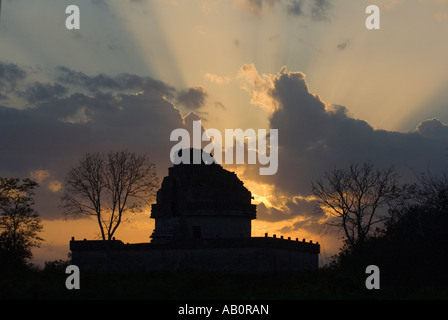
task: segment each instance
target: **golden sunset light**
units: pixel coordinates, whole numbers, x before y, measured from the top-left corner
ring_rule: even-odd
[[[448,2],[444,0],[380,0],[371,2],[350,0],[65,0],[59,1],[41,0],[37,1],[0,1],[0,185],[1,209],[0,229],[5,240],[13,223],[7,222],[14,206],[38,219],[31,230],[24,260],[42,269],[51,261],[66,261],[72,249],[82,251],[91,240],[120,241],[126,245],[161,245],[166,239],[239,237],[267,241],[288,240],[284,246],[296,244],[314,260],[311,269],[325,267],[344,249],[353,249],[358,242],[384,235],[411,205],[404,205],[413,195],[417,204],[425,203],[415,184],[434,190],[441,187],[447,166],[448,104]],[[184,162],[185,150],[204,149],[198,162]],[[211,153],[219,166],[210,165],[203,156]],[[9,196],[13,192],[22,192],[22,202]],[[214,224],[207,229],[207,215]],[[364,190],[364,181],[373,180]],[[380,185],[379,191],[368,189]]]

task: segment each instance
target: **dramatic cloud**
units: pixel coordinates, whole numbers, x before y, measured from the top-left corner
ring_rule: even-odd
[[[182,105],[188,109],[193,110],[198,109],[204,105],[207,95],[207,94],[206,90],[202,87],[195,87],[179,92],[177,96],[177,104],[178,102],[181,106]]]
[[[277,109],[277,105],[276,101],[273,97],[271,92],[273,88],[273,80],[272,76],[264,75],[260,75],[253,64],[244,64],[240,69],[238,73],[237,78],[240,82],[241,88],[246,91],[251,95],[251,103],[257,105],[258,105],[268,112],[273,112]]]
[[[296,196],[294,197],[284,197],[283,201],[279,201],[278,206],[266,206],[262,201],[257,207],[257,218],[261,220],[273,222],[285,220],[292,219],[296,217],[303,217],[302,221],[307,220],[313,220],[318,221],[319,219],[324,217],[324,213],[320,208],[316,207],[316,203],[314,199],[310,198],[310,200],[302,197]]]
[[[160,177],[166,176],[166,170],[170,165],[169,152],[171,148],[170,133],[177,128],[188,127],[188,122],[200,118],[192,113],[184,119],[179,111],[166,97],[175,97],[178,93],[175,89],[151,78],[125,74],[114,76],[102,75],[88,75],[65,68],[57,68],[55,83],[32,83],[23,91],[9,92],[10,96],[22,96],[30,103],[29,108],[17,109],[0,105],[0,176],[31,177],[41,183],[36,200],[39,211],[44,219],[61,218],[58,207],[60,194],[66,172],[84,153],[94,151],[105,152],[124,149],[147,154],[157,167]],[[26,75],[16,66],[2,64],[2,70],[11,79],[19,79],[26,82]],[[186,99],[195,100],[187,95]]]
[[[423,121],[419,124],[417,128],[417,132],[423,136],[427,137],[438,138],[448,138],[448,126],[442,123],[440,120],[434,118],[432,119]]]
[[[5,64],[7,63],[0,62],[0,91],[3,90],[10,90],[15,88],[16,84],[20,81],[24,80],[26,77],[26,72],[21,68],[14,64]]]
[[[62,97],[68,92],[67,88],[59,84],[55,84],[43,83],[36,82],[28,87],[24,92],[19,93],[19,95],[25,98],[28,102],[32,104],[52,99],[55,97]]]
[[[116,76],[111,76],[103,74],[92,76],[63,67],[58,67],[57,69],[58,75],[56,80],[64,84],[76,86],[90,91],[91,92],[97,92],[101,90],[120,91],[129,90],[133,91],[138,90],[153,91],[166,96],[173,97],[175,89],[160,81],[155,80],[149,77],[142,77],[126,73],[123,73]]]
[[[2,82],[6,99],[20,97],[28,102],[28,107],[19,109],[0,105],[0,176],[32,177],[40,183],[36,201],[39,211],[45,219],[61,218],[58,206],[66,172],[85,152],[127,149],[136,152],[147,153],[157,166],[160,177],[166,176],[171,147],[175,144],[169,141],[170,133],[177,128],[191,129],[192,120],[201,120],[197,113],[190,112],[185,118],[176,107],[176,103],[193,112],[203,106],[207,97],[207,89],[200,87],[179,90],[155,79],[129,74],[108,75],[104,74],[89,75],[63,67],[55,68],[53,81],[43,83],[29,80],[24,69],[14,65],[0,64],[1,73],[11,80]],[[283,226],[285,232],[300,228],[315,232],[326,215],[316,207],[316,199],[311,196],[311,181],[336,167],[345,167],[351,162],[369,161],[378,167],[395,166],[406,179],[412,179],[415,172],[428,170],[438,171],[446,168],[446,146],[448,142],[448,126],[436,119],[422,121],[414,131],[405,133],[374,129],[368,122],[351,117],[348,107],[328,104],[310,90],[304,73],[287,71],[284,67],[275,75],[259,74],[254,64],[246,64],[240,68],[238,76],[241,88],[249,93],[250,101],[267,112],[271,128],[279,130],[278,172],[271,176],[259,176],[258,165],[226,167],[236,170],[240,178],[247,182],[258,203],[258,220],[275,223],[286,222]],[[270,186],[263,191],[262,186]]]
[[[318,96],[311,93],[304,74],[299,72],[291,72],[284,68],[276,75],[259,75],[253,65],[250,69],[251,78],[260,80],[251,82],[253,86],[253,91],[261,91],[270,95],[278,107],[272,114],[270,121],[270,127],[279,130],[279,162],[277,175],[256,177],[258,171],[248,166],[242,177],[260,181],[276,187],[271,192],[282,199],[279,204],[266,202],[260,206],[259,218],[268,221],[286,220],[298,216],[306,217],[301,222],[315,222],[322,217],[322,212],[315,211],[316,201],[311,197],[311,181],[321,177],[325,171],[330,171],[337,167],[346,167],[352,162],[370,162],[380,168],[395,166],[402,176],[402,183],[415,179],[415,172],[430,170],[434,172],[446,171],[448,136],[448,126],[435,119],[424,121],[418,125],[416,131],[405,133],[381,130],[376,130],[365,121],[353,118],[346,107],[337,105],[329,105]],[[271,87],[261,79],[271,79]]]

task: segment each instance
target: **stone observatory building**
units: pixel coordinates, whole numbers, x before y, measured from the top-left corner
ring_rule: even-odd
[[[157,194],[157,203],[152,205],[151,218],[155,219],[155,229],[151,237],[153,243],[160,244],[178,240],[182,241],[186,239],[240,238],[246,238],[251,237],[251,220],[256,218],[256,205],[251,203],[252,195],[234,173],[226,170],[216,163],[206,164],[203,161],[199,164],[179,164],[169,168],[169,175],[164,178],[161,188]]]
[[[317,270],[320,245],[309,241],[272,236],[251,237],[251,221],[256,218],[256,205],[252,203],[252,195],[235,173],[227,170],[212,161],[196,161],[191,164],[180,163],[169,168],[169,174],[164,178],[160,189],[157,194],[156,203],[152,205],[150,217],[155,220],[155,227],[149,243],[126,244],[118,240],[107,241],[91,240],[70,240],[70,247],[73,263],[81,269],[102,270],[137,271],[189,270],[196,269],[217,272],[263,272]],[[194,153],[202,150],[191,149],[179,151],[178,157],[182,152],[189,152],[192,160]]]

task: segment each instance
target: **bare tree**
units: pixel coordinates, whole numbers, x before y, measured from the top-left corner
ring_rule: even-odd
[[[407,190],[408,192],[407,197],[413,200],[410,204],[418,204],[419,206],[434,209],[439,211],[443,211],[448,209],[448,175],[445,171],[438,176],[435,176],[428,171],[426,174],[424,173],[417,177],[419,184],[410,185]]]
[[[340,227],[343,229],[348,245],[352,247],[359,243],[365,241],[373,225],[377,224],[385,220],[385,216],[380,214],[381,208],[389,206],[393,200],[399,196],[398,175],[392,167],[384,170],[375,169],[373,165],[368,163],[360,164],[351,164],[348,169],[335,169],[331,172],[326,172],[323,178],[312,183],[312,188],[313,192],[319,199],[320,204],[322,208],[336,218],[335,222],[330,225]]]
[[[158,187],[158,180],[155,170],[155,165],[149,161],[147,156],[124,151],[105,154],[95,153],[87,153],[68,173],[65,180],[65,190],[62,198],[63,208],[66,215],[83,215],[96,216],[103,240],[111,240],[126,213],[140,211],[145,204],[149,205],[154,198]]]

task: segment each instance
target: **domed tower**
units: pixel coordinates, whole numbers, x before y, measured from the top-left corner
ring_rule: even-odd
[[[160,189],[157,193],[157,203],[152,205],[151,218],[155,219],[155,228],[151,237],[153,243],[166,243],[184,239],[207,238],[230,238],[251,237],[251,220],[256,218],[256,205],[251,203],[252,196],[248,189],[244,187],[243,183],[234,173],[224,169],[221,165],[215,163],[207,164],[202,161],[200,164],[185,164],[181,163],[169,168],[169,175],[164,178]],[[202,150],[190,149],[179,151],[190,152],[190,159],[193,159],[193,152],[203,152]],[[207,154],[209,160],[211,155]]]

